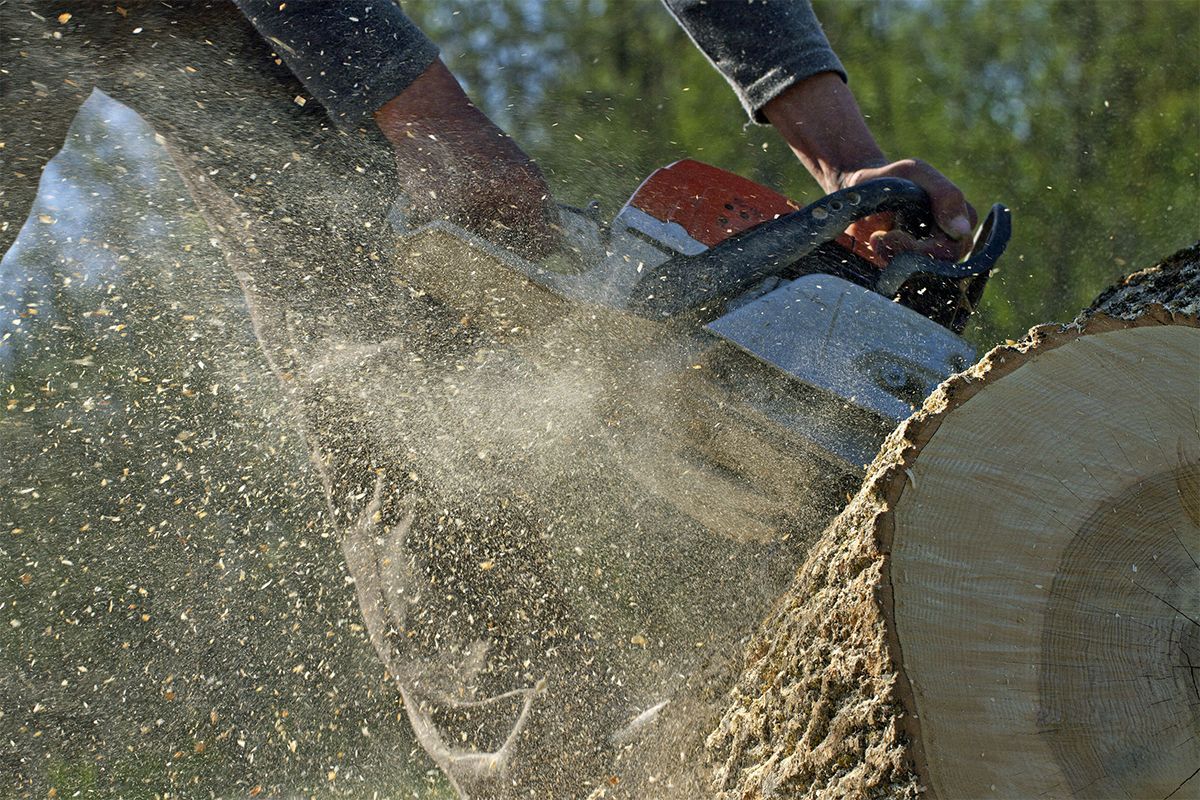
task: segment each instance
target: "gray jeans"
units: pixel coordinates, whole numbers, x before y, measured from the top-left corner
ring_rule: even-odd
[[[392,0],[292,0],[283,5],[276,0],[234,0],[245,15],[339,126],[353,128],[414,81],[438,57],[438,49]],[[730,84],[753,122],[765,122],[760,110],[788,86],[811,75],[832,70],[845,78],[844,69],[829,45],[808,0],[663,0],[669,11]]]

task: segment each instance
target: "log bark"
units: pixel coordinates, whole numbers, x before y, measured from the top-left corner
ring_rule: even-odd
[[[857,495],[832,524],[750,642],[741,676],[709,744],[717,768],[717,792],[721,798],[964,797],[1180,797],[1199,790],[1200,544],[1200,328],[1200,247],[1199,243],[1110,288],[1071,325],[1038,326],[1019,342],[996,348],[971,369],[949,380],[888,439]]]

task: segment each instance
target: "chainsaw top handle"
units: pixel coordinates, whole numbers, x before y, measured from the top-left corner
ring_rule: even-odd
[[[880,178],[829,194],[804,208],[750,228],[693,256],[677,255],[643,274],[630,298],[631,311],[650,317],[670,316],[736,297],[771,276],[796,276],[824,269],[805,269],[804,259],[836,238],[855,221],[872,214],[894,212],[897,226],[918,238],[925,238],[937,231],[926,192],[913,182],[898,178]],[[989,214],[967,259],[961,262],[940,261],[917,253],[900,253],[883,269],[864,271],[855,281],[890,298],[902,295],[905,285],[912,282],[936,283],[943,293],[953,283],[961,296],[948,301],[953,305],[966,303],[972,306],[982,291],[982,283],[1007,245],[1011,230],[1010,211],[997,203]],[[958,317],[965,323],[965,315],[955,314],[937,321],[959,330]],[[917,309],[934,319],[936,315]]]

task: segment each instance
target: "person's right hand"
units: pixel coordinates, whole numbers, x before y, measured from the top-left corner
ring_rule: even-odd
[[[977,214],[956,185],[928,163],[915,159],[905,159],[880,166],[863,168],[844,175],[841,188],[849,187],[874,179],[885,177],[905,178],[923,188],[930,197],[932,214],[939,227],[931,236],[917,238],[895,227],[894,215],[886,213],[865,217],[852,225],[847,232],[856,242],[865,244],[868,250],[859,252],[881,267],[899,252],[914,251],[942,260],[957,261],[966,255],[971,245],[971,234],[977,223]]]
[[[849,88],[837,74],[826,71],[794,83],[763,107],[763,113],[778,130],[797,157],[828,193],[880,177],[903,177],[924,188],[931,198],[933,215],[941,229],[928,238],[918,239],[896,228],[891,214],[872,215],[857,222],[847,231],[856,241],[855,251],[882,268],[900,251],[917,251],[945,260],[957,260],[967,253],[977,216],[958,188],[940,172],[921,160],[909,159],[889,163],[873,137]]]
[[[547,255],[559,243],[555,228],[559,216],[542,171],[518,145],[471,102],[450,71],[437,59],[417,80],[375,113],[375,121],[395,151],[401,186],[410,206],[405,210],[418,221],[445,219],[532,260]]]

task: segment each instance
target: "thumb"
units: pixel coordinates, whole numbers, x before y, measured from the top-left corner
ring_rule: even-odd
[[[876,177],[893,176],[907,179],[924,189],[929,196],[934,218],[941,230],[953,240],[960,241],[967,239],[973,230],[978,219],[975,211],[966,200],[961,190],[948,178],[929,164],[919,159],[906,159],[875,168],[862,170],[855,175],[855,182]]]
[[[960,200],[940,199],[934,196],[932,203],[934,216],[940,228],[954,240],[963,240],[970,236],[975,226],[977,215],[974,209],[964,201]]]
[[[956,185],[939,172],[923,162],[918,162],[916,166],[908,177],[927,191],[930,198],[931,210],[940,229],[952,239],[958,241],[967,239],[971,234],[977,222],[977,214]]]

